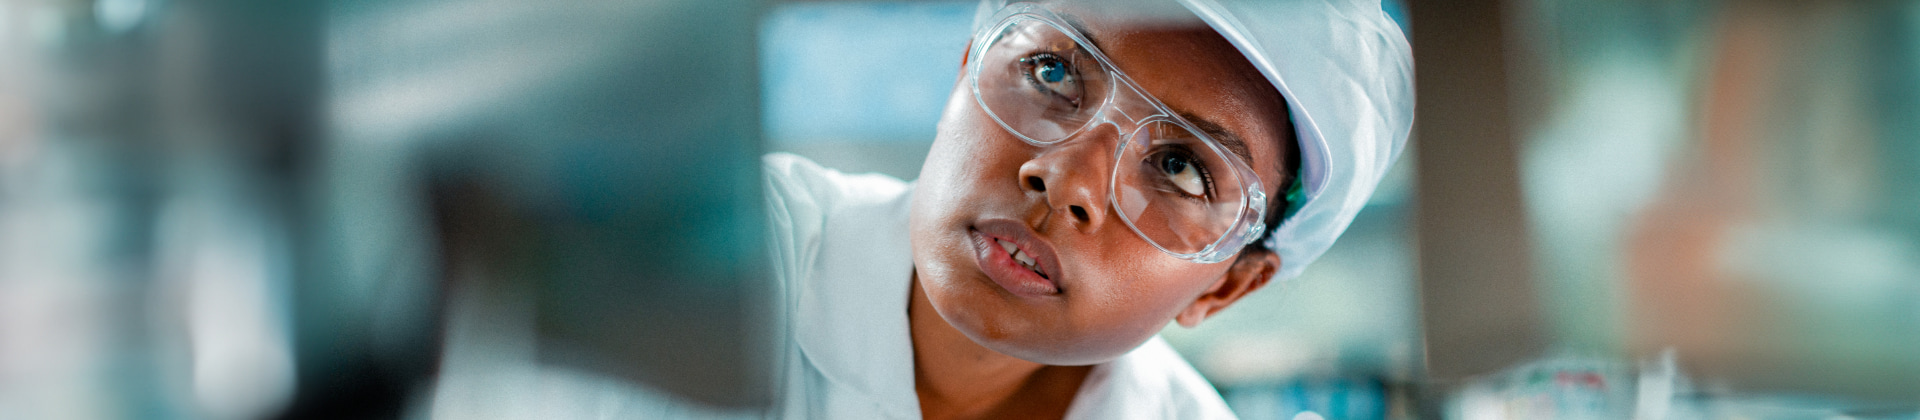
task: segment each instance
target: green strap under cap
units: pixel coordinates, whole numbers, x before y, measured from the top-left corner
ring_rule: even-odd
[[[1284,194],[1287,206],[1283,213],[1280,223],[1283,224],[1289,218],[1300,210],[1306,198],[1305,196],[1304,183],[1296,168],[1296,173]]]

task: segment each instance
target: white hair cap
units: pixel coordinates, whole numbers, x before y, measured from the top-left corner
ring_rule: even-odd
[[[1287,101],[1299,142],[1304,201],[1290,204],[1298,209],[1270,233],[1263,244],[1280,255],[1283,264],[1275,280],[1292,279],[1330,247],[1364,206],[1393,161],[1400,155],[1410,133],[1414,107],[1411,48],[1404,34],[1376,0],[1178,0],[1235,46],[1273,85]],[[973,26],[976,31],[995,22],[983,22],[1007,2],[1003,0],[983,0]],[[1275,198],[1287,196],[1287,186],[1281,185]]]

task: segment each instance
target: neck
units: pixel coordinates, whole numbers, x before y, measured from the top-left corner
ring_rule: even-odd
[[[1048,366],[1005,355],[982,346],[968,338],[936,313],[919,283],[916,273],[912,280],[911,297],[908,313],[914,354],[916,389],[924,419],[998,418],[1016,414],[1023,418],[1045,417],[1056,418],[1062,417],[1090,368],[1086,366]]]

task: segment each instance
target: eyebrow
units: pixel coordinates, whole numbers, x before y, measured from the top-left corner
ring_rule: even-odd
[[[1054,14],[1058,16],[1073,29],[1083,36],[1094,49],[1104,52],[1106,49],[1092,31],[1090,31],[1078,17],[1069,13],[1062,12],[1058,12]]]
[[[1247,143],[1244,139],[1220,125],[1187,112],[1177,112],[1181,117],[1198,128],[1244,161],[1250,167],[1254,167],[1254,161]]]

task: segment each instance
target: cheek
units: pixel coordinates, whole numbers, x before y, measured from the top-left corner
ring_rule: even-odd
[[[1022,142],[1012,137],[978,108],[970,94],[956,87],[937,127],[937,132],[916,183],[914,202],[914,230],[918,233],[926,228],[950,230],[962,229],[979,215],[990,210],[1015,214],[1023,196],[1017,180],[1020,165],[1032,156],[1032,151]]]
[[[998,125],[987,119],[974,104],[969,93],[956,88],[937,128],[938,133],[925,161],[915,188],[910,226],[915,265],[924,289],[944,314],[954,307],[948,303],[964,300],[959,295],[979,295],[977,280],[983,276],[976,267],[974,249],[965,228],[984,213],[990,213],[1017,202],[1020,193],[1012,181],[1019,165],[1017,151],[1009,150]]]
[[[1088,240],[1072,244],[1073,256],[1061,255],[1077,283],[1063,304],[1036,311],[1009,310],[1003,313],[981,314],[983,327],[1014,332],[994,343],[983,343],[996,350],[1032,361],[1051,364],[1080,365],[1106,362],[1123,355],[1159,332],[1183,309],[1225,272],[1225,267],[1216,265],[1198,265],[1172,258],[1136,239],[1116,237],[1099,241]]]
[[[982,174],[982,162],[995,155],[991,149],[994,132],[998,127],[979,113],[969,94],[957,88],[953,93],[936,129],[936,137],[923,164],[918,183],[919,190],[933,193],[916,196],[916,201],[925,196],[936,199],[944,199],[957,188],[978,182]]]
[[[1086,278],[1100,280],[1084,287],[1086,293],[1074,305],[1074,317],[1095,327],[1090,331],[1109,331],[1116,334],[1115,339],[1145,339],[1158,331],[1224,273],[1224,268],[1213,265],[1199,265],[1169,257],[1141,241],[1141,247],[1126,247],[1129,252],[1102,252],[1101,256],[1085,262],[1088,271],[1099,271]],[[1123,247],[1106,247],[1110,251]]]

